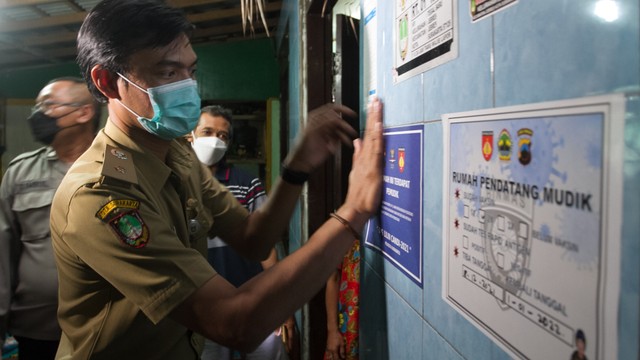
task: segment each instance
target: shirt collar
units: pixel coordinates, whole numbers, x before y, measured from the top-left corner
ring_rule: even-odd
[[[175,172],[178,177],[183,181],[188,178],[193,162],[193,156],[186,146],[178,140],[171,140],[165,163],[157,157],[147,148],[138,144],[115,125],[111,121],[107,121],[104,130],[105,135],[119,145],[125,148],[133,154],[134,162],[138,173],[138,177],[145,177],[151,184],[155,188],[159,189],[163,187],[171,173]]]
[[[216,179],[220,182],[224,182],[225,183],[229,181],[230,171],[230,166],[227,166],[226,162],[220,162],[218,166],[216,167],[216,171],[215,175]]]
[[[46,155],[45,155],[47,160],[53,161],[57,161],[58,159],[58,157],[56,151],[50,146],[46,146],[46,150],[45,151]]]

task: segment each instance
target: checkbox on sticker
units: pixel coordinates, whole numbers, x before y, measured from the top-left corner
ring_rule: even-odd
[[[466,236],[463,236],[463,247],[464,249],[468,249],[469,245],[469,240],[468,236],[464,235]]]
[[[470,206],[466,205],[464,207],[464,218],[469,218],[469,207]]]
[[[498,216],[497,219],[497,227],[499,231],[504,231],[505,229],[505,217],[503,216]]]
[[[528,224],[523,222],[520,222],[519,227],[518,236],[522,238],[527,238],[528,236]]]

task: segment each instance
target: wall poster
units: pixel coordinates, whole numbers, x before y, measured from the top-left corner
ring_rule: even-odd
[[[422,287],[423,278],[422,253],[423,238],[422,223],[423,197],[423,125],[412,125],[408,126],[385,128],[383,132],[385,144],[385,164],[383,172],[383,187],[382,200],[379,214],[370,220],[365,227],[365,245],[378,250],[390,261],[413,281]]]
[[[569,359],[586,342],[585,354],[588,359],[617,359],[617,311],[619,299],[622,174],[624,114],[624,98],[621,94],[454,114],[443,116],[444,141],[443,228],[443,299],[516,359]]]
[[[482,19],[498,11],[503,9],[509,5],[515,4],[518,0],[470,0],[470,11],[472,22]]]
[[[377,0],[363,0],[362,4],[364,23],[363,50],[363,80],[365,95],[363,98],[365,103],[368,103],[370,98],[377,95],[377,60],[378,56],[377,51]]]
[[[456,58],[458,49],[456,0],[395,0],[394,49],[394,66],[395,72],[394,81],[399,82]]]

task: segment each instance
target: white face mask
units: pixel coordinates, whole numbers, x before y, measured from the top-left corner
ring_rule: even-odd
[[[193,139],[192,146],[200,162],[208,166],[213,165],[220,161],[226,152],[227,146],[225,142],[216,137],[202,137],[196,138],[195,133],[192,132]]]

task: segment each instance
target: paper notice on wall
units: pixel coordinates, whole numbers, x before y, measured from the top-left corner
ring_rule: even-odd
[[[370,98],[377,95],[377,22],[377,0],[364,0],[363,3],[364,28],[363,47],[363,59],[364,57],[363,68],[364,95],[365,105],[370,99]]]
[[[457,57],[458,42],[457,37],[457,22],[456,1],[452,0],[396,0],[396,7],[394,29],[394,78],[396,82],[401,81],[451,60]]]
[[[624,101],[621,95],[608,96],[448,115],[442,117],[445,136],[443,224],[443,298],[514,357],[526,359],[568,359],[586,342],[586,358],[591,359],[615,359],[617,346],[617,309],[619,290],[620,227],[621,223],[622,151]]]
[[[470,0],[469,6],[471,18],[473,22],[482,19],[499,11],[510,5],[516,4],[517,0]]]

